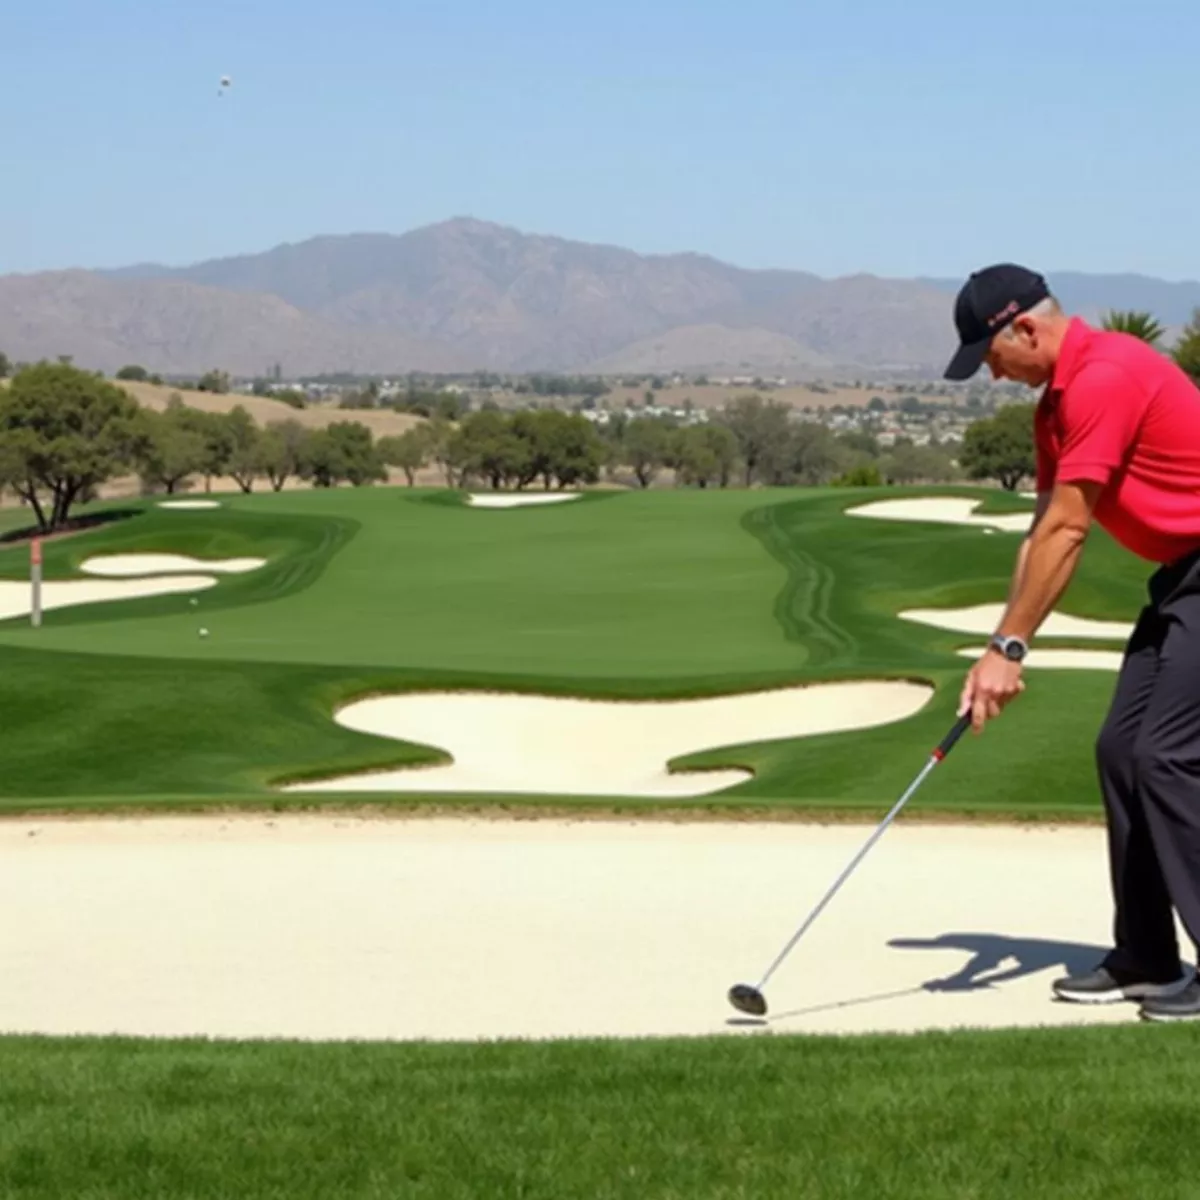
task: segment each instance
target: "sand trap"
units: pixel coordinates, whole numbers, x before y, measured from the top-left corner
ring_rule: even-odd
[[[879,501],[847,510],[847,515],[858,517],[888,520],[915,521],[969,525],[1023,533],[1029,529],[1033,513],[976,515],[975,510],[980,507],[981,501],[961,498],[936,498],[930,497]]]
[[[213,500],[180,500],[159,502],[158,507],[169,509],[210,509],[220,507],[220,502]]]
[[[556,503],[580,499],[578,493],[473,493],[468,496],[468,504],[474,507],[499,509],[540,505]]]
[[[1123,652],[1113,651],[1058,649],[1044,649],[1032,647],[1024,662],[1026,667],[1034,669],[1073,669],[1118,671],[1123,663]],[[962,657],[978,658],[985,652],[983,647],[960,649],[957,653]]]
[[[0,921],[0,1031],[7,1033],[296,1038],[451,1039],[797,1033],[1136,1022],[1136,1005],[1074,1006],[1050,1001],[1049,982],[1065,970],[1094,966],[1109,941],[1111,916],[1103,828],[1045,829],[900,825],[890,829],[776,973],[766,991],[772,1010],[767,1027],[736,1026],[724,996],[734,982],[755,980],[864,841],[870,825],[428,820],[360,820],[331,816],[0,821],[0,909],[21,919]],[[972,766],[950,759],[941,769],[969,790]]]
[[[235,558],[215,560],[203,560],[188,556],[168,554],[115,554],[89,558],[81,564],[80,570],[91,575],[115,577],[137,576],[158,572],[194,571],[198,569],[220,573],[244,573],[260,568],[267,560],[259,558]]]
[[[914,609],[897,613],[902,619],[957,632],[989,635],[994,632],[1005,610],[1004,604],[984,604],[957,609]],[[1126,641],[1131,634],[1133,623],[1102,621],[1051,613],[1038,632],[1038,636],[1079,637]]]
[[[674,702],[613,702],[488,693],[425,693],[371,698],[347,706],[337,714],[337,723],[356,731],[442,748],[454,758],[453,764],[366,774],[292,785],[287,791],[368,791],[471,792],[662,797],[707,795],[746,781],[751,773],[739,770],[669,774],[667,760],[710,748],[871,727],[907,718],[920,711],[934,692],[929,686],[899,681],[816,685],[751,694]]]
[[[108,581],[49,581],[42,585],[42,608],[48,610],[78,605],[160,595],[199,591],[215,586],[218,581],[214,577],[180,575],[176,576]],[[31,585],[27,582],[0,581],[0,620],[27,615],[32,611]]]

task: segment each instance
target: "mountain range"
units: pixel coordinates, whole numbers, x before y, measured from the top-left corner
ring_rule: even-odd
[[[0,276],[0,348],[16,361],[69,354],[80,364],[109,372],[131,362],[165,374],[195,374],[216,366],[240,376],[264,375],[279,363],[286,377],[345,371],[368,373],[499,371],[783,373],[798,379],[861,372],[937,375],[954,348],[950,301],[961,281],[936,278],[892,279],[865,274],[829,279],[801,271],[744,269],[701,254],[642,255],[627,249],[536,235],[469,218],[459,218],[406,233],[323,236],[253,254],[178,266],[143,264],[107,270],[71,270]],[[1200,304],[1200,283],[1174,283],[1136,275],[1095,275],[1050,272],[1051,286],[1070,309],[1094,320],[1108,308],[1147,308],[1172,330],[1185,322]]]

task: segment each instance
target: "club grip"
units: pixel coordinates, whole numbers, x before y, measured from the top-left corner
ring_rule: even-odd
[[[933,752],[933,756],[940,762],[946,756],[961,737],[971,725],[972,715],[968,712],[959,718],[957,722]]]

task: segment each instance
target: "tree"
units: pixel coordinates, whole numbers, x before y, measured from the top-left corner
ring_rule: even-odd
[[[840,445],[853,452],[874,459],[878,458],[881,452],[878,440],[872,433],[864,431],[848,431],[838,435],[837,439]]]
[[[717,482],[721,488],[727,487],[737,460],[737,441],[730,429],[717,425],[692,425],[676,431],[671,465],[675,467],[680,483],[706,488],[711,482]]]
[[[230,389],[231,383],[228,373],[220,370],[210,370],[201,377],[196,386],[197,391],[221,394],[227,393]]]
[[[375,444],[382,463],[400,468],[404,472],[409,487],[414,486],[416,472],[426,466],[432,447],[431,438],[427,424],[408,429],[404,434],[382,438]]]
[[[849,452],[839,445],[835,435],[827,426],[811,422],[805,422],[796,426],[789,439],[781,445],[790,452],[781,461],[784,468],[773,481],[779,484],[795,482],[805,486],[818,486],[826,483],[848,466]]]
[[[1131,310],[1116,310],[1105,313],[1100,324],[1106,330],[1125,333],[1138,338],[1153,346],[1158,346],[1166,332],[1165,327],[1148,312]]]
[[[732,431],[737,441],[745,472],[745,485],[749,488],[760,471],[769,467],[769,474],[778,475],[778,460],[780,444],[787,441],[790,431],[789,407],[777,401],[764,401],[761,395],[753,393],[737,397],[719,413],[719,421]]]
[[[225,428],[228,450],[225,463],[225,468],[244,493],[252,493],[254,480],[265,473],[262,449],[262,432],[243,405],[236,405],[232,411],[221,418]]]
[[[882,470],[887,482],[894,485],[901,485],[921,482],[928,483],[950,482],[954,477],[955,472],[950,455],[944,450],[934,445],[916,446],[910,442],[897,444],[882,463]]]
[[[10,361],[6,354],[0,351],[0,379],[5,379],[11,374],[12,366]]]
[[[1200,308],[1194,310],[1191,320],[1182,330],[1179,338],[1171,352],[1171,356],[1179,367],[1196,383],[1200,386]]]
[[[631,420],[625,428],[621,446],[622,461],[632,468],[641,488],[648,488],[660,469],[669,464],[673,453],[673,426],[669,419],[661,417],[640,417]]]
[[[205,475],[205,491],[210,493],[212,478],[228,474],[235,446],[235,430],[228,418],[230,414],[212,413],[185,406],[176,392],[168,399],[168,410],[178,410],[180,422],[201,438],[205,447],[202,461],[197,469]]]
[[[310,431],[302,444],[297,474],[311,481],[314,487],[332,487],[344,480],[357,487],[386,479],[386,471],[375,447],[370,429],[360,422],[341,421],[330,424],[326,429]]]
[[[308,431],[295,419],[269,422],[259,439],[258,458],[261,472],[266,476],[274,491],[280,492],[291,475],[299,475]]]
[[[549,490],[556,481],[560,488],[583,482],[595,482],[606,457],[606,447],[590,421],[578,413],[570,414],[554,409],[519,412],[511,417],[511,431],[526,445],[528,453],[516,482],[519,489],[541,477],[545,491]]]
[[[127,365],[118,370],[115,376],[116,380],[125,381],[144,382],[149,379],[149,374],[145,368],[139,365]]]
[[[124,390],[89,373],[65,364],[44,363],[18,370],[9,387],[0,391],[0,481],[31,505],[42,531],[57,529],[68,521],[72,505],[104,482],[132,465],[143,432],[138,405]]]
[[[448,452],[459,472],[460,480],[474,475],[486,479],[493,490],[498,490],[506,483],[518,481],[529,472],[532,455],[529,443],[517,435],[506,415],[499,411],[480,411],[469,415],[452,436]]]
[[[1033,433],[1033,416],[1035,405],[1031,403],[1013,403],[1001,407],[993,417],[977,420],[967,427],[959,459],[963,468],[970,479],[997,479],[1006,490],[1015,490],[1022,479],[1036,473],[1036,463]]]
[[[206,450],[204,437],[191,426],[181,405],[169,405],[165,411],[142,410],[140,417],[143,436],[136,452],[137,465],[142,482],[151,488],[161,487],[169,494],[174,494],[188,477],[203,470]]]
[[[882,486],[884,482],[879,468],[875,463],[858,465],[832,480],[832,486],[839,487],[875,487]]]

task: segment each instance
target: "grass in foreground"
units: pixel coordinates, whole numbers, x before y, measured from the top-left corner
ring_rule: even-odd
[[[206,1200],[327,1200],[479,1200],[844,1200],[957,1200],[998,1197],[1026,1200],[1105,1200],[1112,1196],[1192,1200],[1200,1177],[1200,1144],[1194,1135],[1196,1029],[1121,1027],[846,1039],[796,1037],[562,1044],[432,1045],[311,1045],[12,1039],[0,1041],[0,1195],[25,1200]]]

